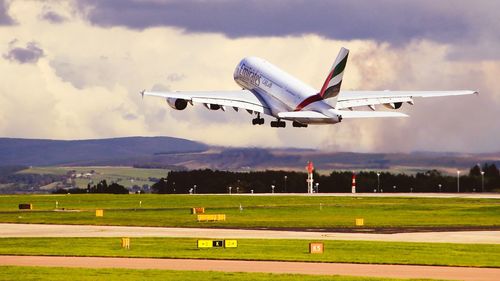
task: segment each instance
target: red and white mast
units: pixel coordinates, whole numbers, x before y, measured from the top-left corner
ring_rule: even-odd
[[[351,192],[354,193],[356,193],[356,175],[353,171],[352,176],[352,188]]]
[[[308,193],[312,194],[313,192],[313,182],[314,184],[313,175],[314,167],[312,162],[310,160],[307,165],[306,168],[308,172],[308,176],[307,183]]]

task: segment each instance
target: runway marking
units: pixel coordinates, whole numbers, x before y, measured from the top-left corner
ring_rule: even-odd
[[[307,193],[275,193],[271,195],[268,193],[257,193],[253,194],[249,193],[231,194],[192,194],[195,196],[210,196],[217,195],[240,196],[294,196],[317,197],[384,197],[427,198],[457,198],[480,199],[500,199],[500,193],[422,193],[392,193],[387,193],[315,193],[311,194]]]
[[[36,256],[0,256],[0,266],[32,266],[55,267],[90,268],[115,268],[138,269],[185,270],[235,272],[258,272],[287,274],[332,275],[343,275],[369,277],[404,278],[422,278],[475,281],[496,281],[500,275],[500,269],[492,268],[453,267],[435,266],[387,265],[328,263],[288,262],[254,261],[214,260],[180,259],[123,258],[83,257]]]
[[[142,227],[112,226],[78,225],[23,224],[0,223],[0,237],[174,237],[197,238],[202,237],[206,238],[263,239],[275,239],[332,240],[377,241],[402,242],[420,242],[480,244],[500,244],[500,231],[465,231],[443,232],[423,232],[384,234],[366,233],[345,233],[302,231],[254,230],[236,229],[199,228]]]

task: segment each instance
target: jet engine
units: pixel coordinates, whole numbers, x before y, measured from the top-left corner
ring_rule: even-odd
[[[397,102],[393,103],[388,103],[384,104],[384,106],[390,109],[398,109],[402,106],[402,102]]]
[[[183,99],[168,98],[166,99],[168,104],[168,105],[174,109],[179,110],[184,110],[187,106],[187,101]]]

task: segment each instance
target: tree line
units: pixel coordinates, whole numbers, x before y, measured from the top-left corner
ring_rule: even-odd
[[[55,194],[65,194],[69,193],[74,194],[93,193],[97,193],[120,194],[128,194],[129,190],[123,186],[119,184],[115,183],[108,185],[106,180],[102,180],[96,185],[91,185],[90,182],[87,186],[87,189],[79,188],[68,188],[70,189],[62,188],[58,189],[53,192]]]
[[[199,193],[272,193],[307,193],[306,182],[307,174],[303,172],[280,171],[231,172],[206,169],[204,170],[180,171],[170,171],[166,178],[162,178],[150,187],[154,193],[172,194]],[[468,174],[463,173],[458,175],[446,175],[436,170],[430,170],[422,173],[410,174],[383,172],[378,173],[374,171],[356,173],[356,192],[486,192],[497,191],[500,187],[500,173],[495,164],[485,163],[482,167],[475,165],[470,169]],[[313,178],[319,193],[340,193],[351,192],[352,172],[342,171],[334,171],[328,175],[320,175],[314,171]]]

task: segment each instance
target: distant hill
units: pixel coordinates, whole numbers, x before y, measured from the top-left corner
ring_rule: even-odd
[[[122,160],[133,158],[147,157],[158,153],[162,154],[200,152],[208,149],[207,145],[197,142],[178,138],[166,137],[125,137],[123,138],[97,139],[87,140],[54,140],[32,139],[6,138],[0,138],[0,165],[4,166],[11,165],[41,166],[62,165],[82,165],[108,161],[111,163],[118,163]]]
[[[500,157],[499,153],[482,154],[438,153],[365,153],[343,152],[330,152],[301,149],[276,149],[254,148],[212,148],[202,153],[198,153],[163,155],[158,154],[141,160],[151,163],[162,163],[172,165],[180,165],[189,169],[198,169],[202,168],[245,171],[270,169],[297,170],[304,170],[308,161],[313,161],[316,168],[320,170],[386,170],[390,169],[394,171],[426,171],[432,169],[436,169],[451,173],[455,172],[457,168],[462,169],[468,169],[477,163],[495,163],[498,167],[500,163]]]
[[[150,168],[164,168],[173,169],[177,168],[200,169],[206,168],[239,171],[261,170],[268,169],[303,170],[306,165],[307,161],[313,161],[317,169],[325,171],[336,170],[383,170],[390,169],[394,171],[425,171],[431,169],[436,169],[453,173],[458,169],[468,169],[477,163],[494,163],[500,167],[500,153],[486,153],[480,154],[425,152],[403,153],[375,153],[329,152],[309,149],[287,148],[278,149],[268,148],[233,148],[209,146],[205,144],[184,139],[167,137],[127,137],[121,138],[70,141],[26,139],[0,138],[0,166],[14,165],[33,166],[104,166],[132,166]]]

